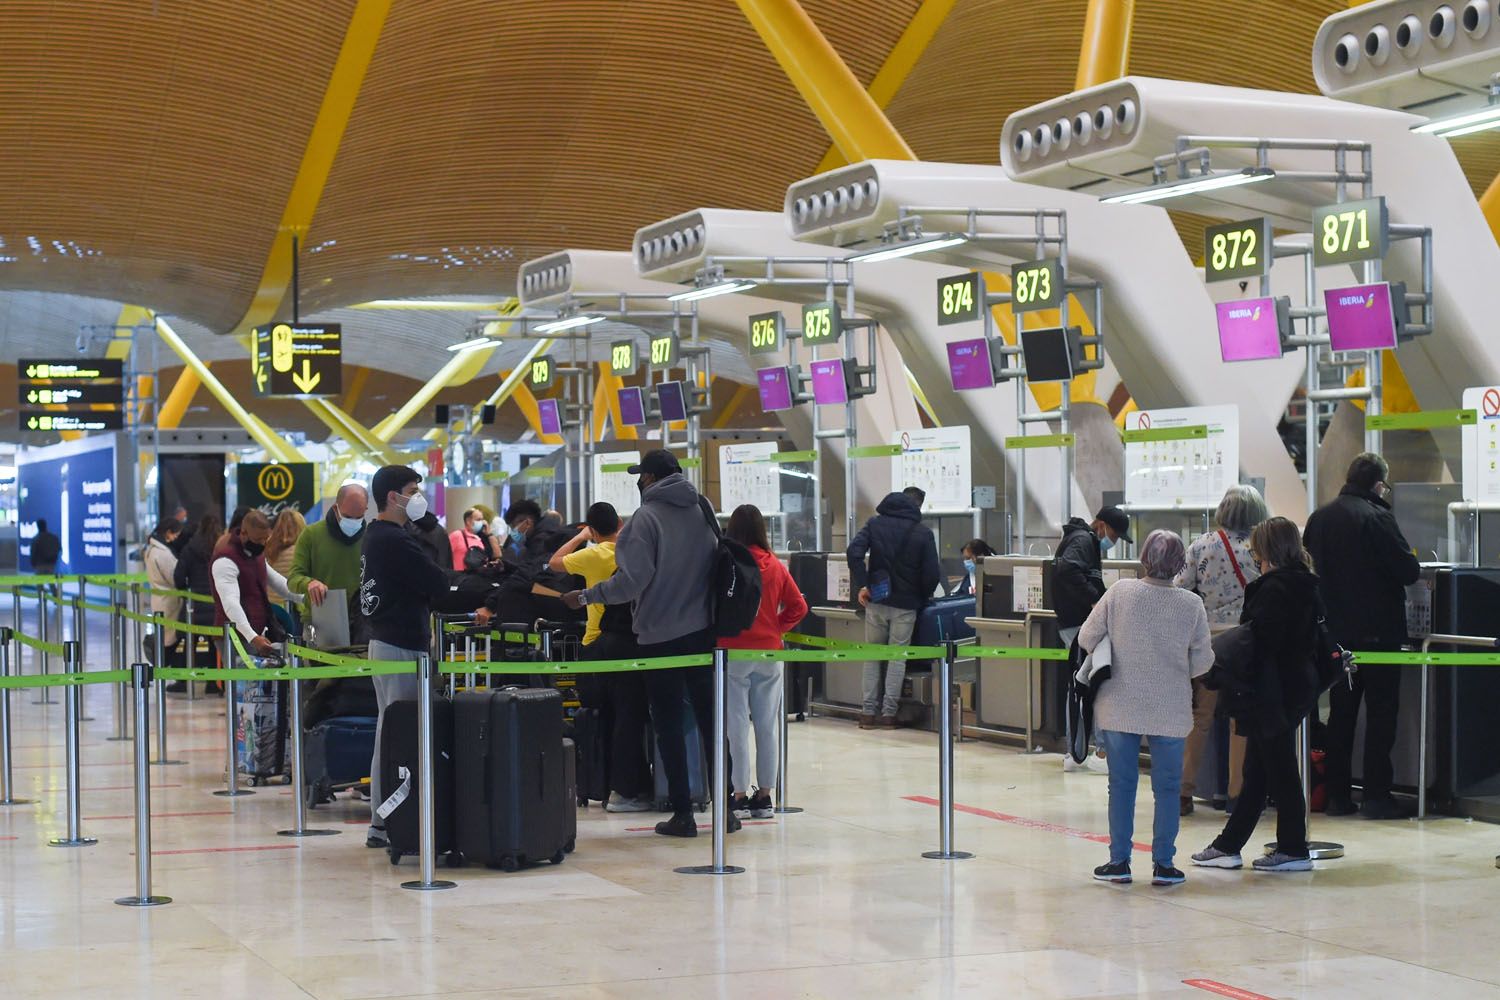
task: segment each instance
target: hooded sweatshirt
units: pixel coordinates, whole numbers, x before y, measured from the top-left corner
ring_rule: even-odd
[[[641,645],[656,645],[710,628],[710,574],[718,539],[706,519],[698,491],[679,472],[650,485],[642,494],[642,505],[620,532],[615,549],[617,569],[613,577],[583,592],[587,605],[631,603],[635,633]]]
[[[846,553],[850,569],[852,592],[857,593],[869,584],[869,577],[878,572],[889,573],[892,593],[879,604],[897,609],[920,610],[940,583],[941,573],[934,535],[921,522],[920,510],[914,501],[904,493],[896,492],[886,496],[877,507],[877,514],[861,528]]]
[[[755,559],[761,575],[761,604],[755,623],[735,637],[721,639],[718,646],[729,649],[780,649],[784,646],[783,636],[802,621],[808,613],[808,604],[787,569],[773,553],[754,544],[748,548]]]
[[[289,588],[296,593],[305,594],[310,581],[317,580],[331,589],[340,589],[353,596],[360,586],[360,562],[361,546],[366,526],[352,535],[345,534],[338,524],[339,514],[332,504],[324,519],[308,526],[297,539],[290,571],[287,576]]]

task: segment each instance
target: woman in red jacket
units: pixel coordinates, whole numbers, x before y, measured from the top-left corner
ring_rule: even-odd
[[[734,662],[729,663],[727,727],[733,768],[732,785],[738,790],[732,807],[740,818],[769,818],[774,814],[770,788],[775,785],[778,762],[778,726],[784,723],[782,663],[774,661]],[[731,514],[725,530],[726,536],[746,546],[755,557],[761,574],[762,599],[758,617],[750,629],[720,643],[722,648],[782,650],[782,636],[805,618],[809,607],[784,565],[770,550],[765,521],[757,506],[743,504]],[[751,783],[749,728],[753,721],[755,736],[755,793],[747,796]]]

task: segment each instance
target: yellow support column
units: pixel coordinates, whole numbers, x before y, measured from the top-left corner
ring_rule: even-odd
[[[1085,21],[1078,68],[1074,88],[1078,90],[1119,79],[1127,74],[1131,31],[1134,9],[1134,0],[1089,0]]]
[[[850,163],[868,159],[915,160],[915,155],[797,0],[737,0],[740,8],[830,136],[842,156]]]
[[[166,399],[161,403],[157,419],[157,427],[164,430],[178,428],[193,399],[202,383],[196,372],[192,368],[185,366],[173,386]],[[204,368],[209,369],[209,363],[204,362]]]
[[[560,436],[543,433],[540,422],[540,414],[538,401],[523,381],[517,380],[514,385],[511,396],[517,403],[532,430],[536,433],[538,440],[545,444],[560,445],[564,443]]]

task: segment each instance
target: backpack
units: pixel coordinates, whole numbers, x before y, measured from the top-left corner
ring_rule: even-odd
[[[762,584],[760,570],[753,555],[745,545],[724,536],[706,499],[700,496],[700,507],[717,540],[710,575],[711,617],[715,635],[719,638],[733,638],[752,626],[759,614],[762,597]]]

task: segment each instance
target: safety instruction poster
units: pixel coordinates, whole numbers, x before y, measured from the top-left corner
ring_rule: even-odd
[[[972,507],[972,468],[970,427],[962,426],[901,431],[895,432],[890,443],[902,449],[892,460],[891,491],[896,492],[914,485],[927,493],[923,512],[943,512],[966,511]]]
[[[851,572],[848,563],[842,560],[829,559],[826,564],[826,595],[829,602],[840,603],[852,603],[851,586]]]
[[[1464,501],[1480,503],[1500,503],[1500,386],[1466,388],[1462,396],[1462,408],[1476,410],[1477,424],[1462,426],[1462,489]]]
[[[595,502],[609,502],[614,506],[618,514],[623,517],[632,514],[639,508],[640,498],[636,483],[636,477],[619,468],[640,462],[640,453],[636,451],[594,454],[592,473],[592,494]]]
[[[1043,570],[1041,566],[1028,566],[1016,565],[1012,571],[1012,612],[1024,612],[1045,607],[1043,592]]]
[[[739,506],[747,504],[754,505],[765,515],[781,513],[780,466],[773,461],[780,445],[775,440],[726,444],[719,449],[719,465],[721,512],[727,514]]]
[[[1142,441],[1128,441],[1125,446],[1127,504],[1151,507],[1186,508],[1216,508],[1226,490],[1239,481],[1239,420],[1236,406],[1215,406],[1133,411],[1126,418],[1126,431],[1147,430],[1165,432],[1199,426],[1207,427],[1206,437],[1173,437],[1168,433]]]

